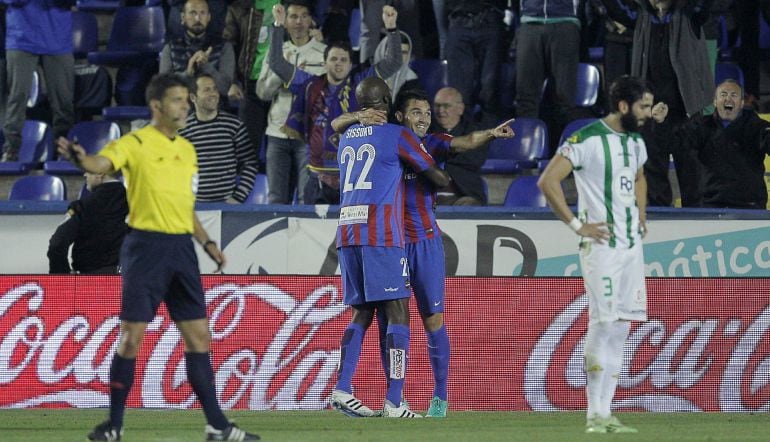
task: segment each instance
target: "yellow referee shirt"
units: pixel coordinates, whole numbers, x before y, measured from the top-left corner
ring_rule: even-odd
[[[197,157],[194,147],[189,141],[178,135],[172,140],[150,124],[108,144],[98,153],[111,161],[114,169],[122,171],[127,183],[127,195],[129,207],[129,226],[135,229],[172,234],[193,234],[193,223],[195,194],[197,190],[198,172]]]

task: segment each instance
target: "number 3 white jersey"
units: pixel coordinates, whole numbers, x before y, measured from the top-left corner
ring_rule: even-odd
[[[647,160],[646,146],[640,134],[634,132],[628,133],[614,132],[602,119],[575,132],[556,152],[565,157],[572,163],[578,194],[578,216],[582,221],[591,223],[606,222],[612,236],[607,243],[608,247],[630,248],[640,243],[638,207],[636,203],[635,180],[637,172]]]

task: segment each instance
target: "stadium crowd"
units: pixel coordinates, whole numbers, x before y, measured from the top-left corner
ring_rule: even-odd
[[[722,185],[757,189],[764,180],[767,123],[751,116],[766,110],[760,79],[770,46],[770,1],[690,0],[477,1],[437,0],[431,2],[393,1],[399,23],[382,11],[386,2],[345,0],[168,1],[137,5],[124,1],[91,3],[87,0],[7,0],[2,4],[3,52],[0,61],[0,118],[3,130],[3,162],[26,162],[19,174],[39,174],[44,162],[58,159],[52,146],[32,157],[25,153],[25,120],[43,120],[54,137],[65,136],[83,120],[113,118],[127,131],[143,122],[120,108],[127,105],[146,106],[140,92],[155,72],[178,72],[195,81],[202,74],[213,80],[219,95],[217,114],[241,126],[238,140],[220,141],[226,151],[205,161],[207,185],[221,189],[216,200],[205,193],[206,201],[293,203],[336,202],[337,178],[327,173],[324,156],[334,156],[335,142],[328,122],[355,105],[354,84],[369,75],[384,76],[394,97],[400,89],[421,88],[427,91],[436,117],[431,129],[465,134],[480,127],[492,127],[514,116],[515,140],[498,141],[468,157],[449,158],[446,165],[452,180],[438,204],[490,204],[485,176],[498,175],[514,181],[521,175],[540,174],[563,138],[578,128],[574,121],[607,115],[606,93],[609,83],[627,73],[649,82],[656,100],[669,106],[668,118],[661,124],[650,119],[641,130],[651,156],[645,168],[650,206],[760,208],[768,203],[756,190],[751,198],[712,197],[715,171]],[[84,46],[84,39],[97,37],[87,30],[91,15],[108,24],[125,9],[162,11],[165,35],[147,36],[148,41],[119,41],[129,35],[112,28],[107,48],[97,49],[107,36]],[[691,142],[691,127],[715,122],[712,137],[728,139],[711,145],[739,149],[743,154],[704,152]],[[738,100],[719,100],[715,87],[729,79],[738,87]],[[120,60],[107,56],[112,49],[137,47],[136,59]],[[544,125],[542,143],[527,143],[532,119]],[[134,40],[152,27],[136,14]],[[398,29],[401,58],[385,36]],[[453,103],[460,112],[447,128],[442,121]],[[756,122],[751,136],[735,126],[748,118]],[[271,37],[282,39],[272,63],[269,56]],[[257,172],[268,175],[266,180],[255,179],[254,160],[243,161],[244,155],[258,158]],[[282,17],[273,17],[273,7],[282,2]],[[117,116],[98,110],[116,104]],[[245,134],[251,153],[242,150]],[[725,106],[737,114],[725,118]]]

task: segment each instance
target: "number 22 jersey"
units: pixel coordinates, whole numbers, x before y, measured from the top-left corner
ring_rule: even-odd
[[[341,202],[340,215],[337,232],[337,247],[358,245],[392,247],[404,247],[404,167],[407,166],[418,174],[436,164],[412,131],[402,126],[387,124],[380,126],[362,126],[357,124],[348,128],[340,138],[337,157],[340,169]]]

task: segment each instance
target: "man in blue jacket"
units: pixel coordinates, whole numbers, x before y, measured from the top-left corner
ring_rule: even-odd
[[[21,144],[21,133],[26,114],[26,104],[33,74],[38,64],[41,63],[53,115],[53,127],[55,136],[65,136],[74,121],[74,60],[72,52],[72,20],[70,8],[75,4],[75,0],[3,0],[8,6],[6,17],[6,50],[8,95],[5,124],[3,130],[5,137],[2,161],[16,161]]]

